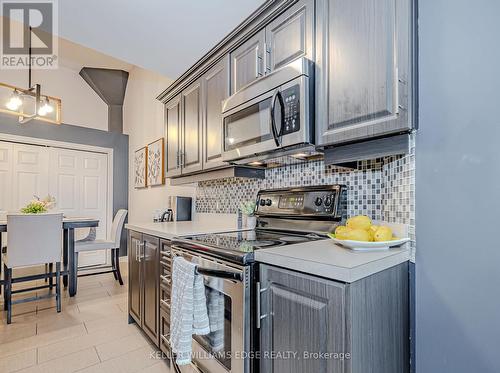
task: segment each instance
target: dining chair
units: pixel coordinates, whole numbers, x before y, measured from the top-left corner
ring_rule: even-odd
[[[60,280],[62,245],[62,227],[63,215],[59,213],[46,213],[42,214],[7,214],[7,229],[9,233],[7,251],[2,254],[4,267],[4,307],[7,311],[7,324],[11,324],[12,305],[29,301],[53,297],[51,293],[53,286],[52,278],[56,277],[56,306],[57,312],[61,312],[61,291]],[[13,269],[43,265],[47,263],[56,263],[56,273],[52,273],[52,265],[50,265],[49,273],[45,273],[18,277],[13,277]],[[49,278],[49,284],[16,290],[12,290],[12,284]],[[12,295],[18,293],[39,290],[49,288],[49,294],[45,296],[36,296],[12,301]]]
[[[125,209],[119,209],[114,217],[109,238],[105,240],[98,239],[96,240],[84,240],[75,242],[75,259],[78,264],[78,255],[80,252],[106,250],[111,250],[111,266],[89,266],[78,268],[78,272],[87,271],[93,271],[90,273],[83,273],[78,275],[79,277],[95,275],[107,273],[113,273],[115,280],[119,281],[120,285],[123,285],[123,282],[120,270],[119,259],[119,251],[122,232],[125,221],[128,211]],[[110,270],[94,272],[94,270],[111,268]]]

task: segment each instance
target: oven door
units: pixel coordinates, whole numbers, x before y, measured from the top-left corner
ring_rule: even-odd
[[[250,310],[249,295],[245,291],[245,267],[241,267],[216,261],[212,258],[190,252],[174,245],[172,251],[173,257],[180,256],[191,262],[196,263],[199,271],[204,273],[205,292],[211,332],[207,335],[193,335],[193,365],[175,367],[181,372],[206,372],[215,373],[222,372],[249,373],[249,360],[239,358],[241,352],[249,351],[249,339],[250,325],[249,314]],[[232,278],[224,278],[222,274],[234,274],[240,279]]]

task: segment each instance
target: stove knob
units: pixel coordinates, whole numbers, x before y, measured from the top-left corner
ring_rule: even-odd
[[[328,195],[325,199],[325,206],[329,207],[330,205],[331,207],[332,202],[332,198],[329,196]]]
[[[265,206],[266,202],[264,199],[260,199],[260,206]]]
[[[272,204],[272,200],[271,199],[267,199],[265,202],[266,206],[271,206]]]
[[[315,205],[317,206],[321,206],[323,202],[322,198],[321,197],[317,197],[315,201]]]

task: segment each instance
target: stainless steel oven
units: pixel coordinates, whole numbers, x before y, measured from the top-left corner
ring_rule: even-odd
[[[216,373],[221,372],[244,373],[249,372],[249,360],[240,357],[242,352],[249,351],[250,341],[250,305],[249,266],[242,266],[188,250],[172,244],[171,250],[172,260],[177,256],[182,256],[187,260],[197,264],[197,270],[204,278],[207,307],[212,332],[206,335],[193,335],[193,353],[192,364],[185,366],[179,366],[172,364],[178,372],[199,372]]]
[[[314,143],[313,108],[314,108],[313,69],[309,60],[301,58],[248,85],[223,102],[223,160],[231,162],[287,148],[309,146]]]

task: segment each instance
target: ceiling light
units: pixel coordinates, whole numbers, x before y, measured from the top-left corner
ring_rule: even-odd
[[[6,106],[9,110],[14,111],[16,111],[21,107],[22,103],[23,103],[17,90],[16,91],[15,89],[10,98],[6,104]]]
[[[38,111],[38,115],[43,116],[53,112],[54,108],[53,107],[49,102],[48,98],[46,96],[45,101],[40,107]]]

